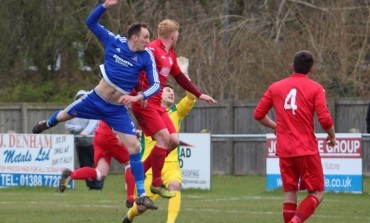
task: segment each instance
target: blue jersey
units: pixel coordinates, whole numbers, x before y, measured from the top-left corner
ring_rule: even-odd
[[[101,3],[99,4],[86,20],[86,23],[89,28],[101,42],[104,47],[104,65],[101,65],[101,69],[103,77],[110,85],[123,94],[130,94],[137,84],[139,75],[142,70],[145,70],[150,84],[142,93],[145,99],[155,94],[160,90],[160,86],[154,57],[149,49],[133,52],[128,46],[128,39],[125,37],[111,32],[99,24],[99,19],[106,10]]]

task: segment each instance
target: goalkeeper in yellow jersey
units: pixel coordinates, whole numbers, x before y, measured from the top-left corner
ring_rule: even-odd
[[[178,148],[168,153],[161,173],[163,182],[167,188],[176,193],[176,196],[169,199],[168,206],[168,212],[167,223],[174,223],[180,210],[181,198],[181,186],[182,178],[178,155]],[[180,129],[181,121],[185,118],[196,102],[196,97],[192,94],[186,91],[186,95],[178,104],[174,104],[175,97],[173,89],[168,85],[163,88],[162,97],[162,106],[166,108],[170,118],[174,125],[178,133]],[[129,209],[123,220],[123,223],[131,223],[135,217],[141,214],[146,210],[145,206],[133,204],[135,205]],[[141,141],[142,145],[142,160],[145,160],[152,150],[155,144],[151,137],[146,137],[144,134]],[[150,169],[146,172],[145,189],[148,195],[152,199],[157,199],[159,195],[150,193],[150,187],[152,180],[152,170]],[[182,57],[177,60],[187,59]]]

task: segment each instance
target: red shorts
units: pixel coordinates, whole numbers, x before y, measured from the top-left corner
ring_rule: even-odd
[[[153,136],[157,132],[163,129],[168,129],[170,134],[177,132],[165,108],[161,106],[149,102],[145,108],[141,108],[141,102],[137,102],[133,103],[131,108],[135,117],[138,122],[139,126],[146,136]]]
[[[123,164],[127,164],[129,161],[129,154],[127,149],[124,145],[120,145],[118,140],[115,134],[108,135],[104,134],[95,133],[94,140],[93,139],[94,153],[94,160],[95,166],[100,158],[104,158],[109,165],[111,161],[111,157],[115,158],[119,163]]]
[[[303,190],[314,191],[325,191],[324,182],[324,177],[322,165],[321,160],[319,153],[312,155],[295,157],[279,158],[279,165],[282,179],[283,187],[283,192]]]

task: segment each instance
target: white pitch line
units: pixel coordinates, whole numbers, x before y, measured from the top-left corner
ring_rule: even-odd
[[[219,201],[226,201],[249,200],[282,200],[282,198],[280,197],[266,197],[252,196],[248,196],[246,197],[232,197],[214,198],[210,198],[202,199],[200,200],[208,202]]]
[[[198,209],[192,208],[182,208],[182,211],[193,211],[197,212],[202,211],[214,212],[221,213],[240,213],[244,214],[247,213],[253,215],[277,215],[281,216],[281,212],[273,212],[269,211],[265,212],[261,211],[260,212],[256,211],[248,211],[244,209],[242,210],[227,210],[221,209],[223,210],[217,209],[208,209],[196,208]],[[316,218],[335,219],[341,219],[344,217],[342,216],[331,216],[325,215],[315,214],[313,216],[318,217]],[[370,216],[368,217],[351,216],[353,217],[350,219],[363,220],[370,220]]]
[[[202,201],[210,202],[215,201],[224,201],[251,200],[279,200],[283,201],[283,197],[281,196],[271,196],[267,197],[263,196],[234,196],[236,197],[231,196],[215,197],[200,196],[188,195],[190,196],[184,195],[182,196],[193,199],[198,199]],[[325,197],[325,202],[343,202],[343,200],[331,199]],[[302,198],[306,196],[307,195],[301,195]]]
[[[242,210],[230,210],[210,208],[192,208],[182,207],[181,212],[185,211],[196,212],[202,211],[203,212],[231,213],[239,213],[243,214],[247,213],[253,215],[274,215],[281,216],[281,212],[261,211],[249,211],[244,209]],[[23,204],[45,204],[52,205],[58,207],[70,207],[74,208],[77,207],[94,208],[98,207],[99,208],[105,208],[109,209],[116,208],[116,209],[121,207],[121,205],[105,205],[97,204],[93,205],[89,204],[90,205],[82,204],[69,204],[62,202],[37,202],[33,201],[27,202],[22,201]],[[333,219],[342,219],[344,216],[332,216],[316,214],[312,215],[318,218]],[[244,199],[248,198],[249,199],[253,198],[254,199],[262,199],[260,200],[266,199],[277,198],[275,197],[271,197],[265,198],[267,197],[251,196],[243,196]],[[370,216],[368,217],[352,216],[351,220],[352,219],[357,220],[365,220],[370,221]],[[160,207],[157,211],[163,212],[167,212],[167,208],[166,206]],[[8,205],[14,203],[19,203],[17,202],[12,202],[6,201],[8,202],[0,202],[2,204]],[[212,199],[211,198],[204,201],[211,201],[220,200],[220,198]],[[232,197],[228,200],[237,200],[241,197]],[[111,201],[106,200],[96,202],[100,203],[107,203]],[[188,196],[186,197],[198,198],[202,198],[202,196]],[[325,200],[326,203],[329,200]],[[222,200],[227,200],[226,198]]]

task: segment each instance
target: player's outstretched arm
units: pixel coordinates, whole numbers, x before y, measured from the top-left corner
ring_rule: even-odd
[[[188,74],[189,59],[181,56],[177,58],[177,62],[180,69],[190,82],[190,80],[191,80]],[[208,95],[204,94],[200,94],[199,97],[199,99],[203,100],[210,104],[216,104],[217,102],[217,101]],[[188,93],[191,93],[188,91],[187,90],[187,95],[191,97]],[[179,82],[179,81],[177,82],[181,85]]]
[[[218,102],[210,96],[205,94],[201,94],[199,97],[199,99],[206,101],[208,104],[215,104]]]
[[[107,0],[103,3],[103,7],[107,9],[110,8],[110,7],[115,5],[118,4],[119,0]]]

